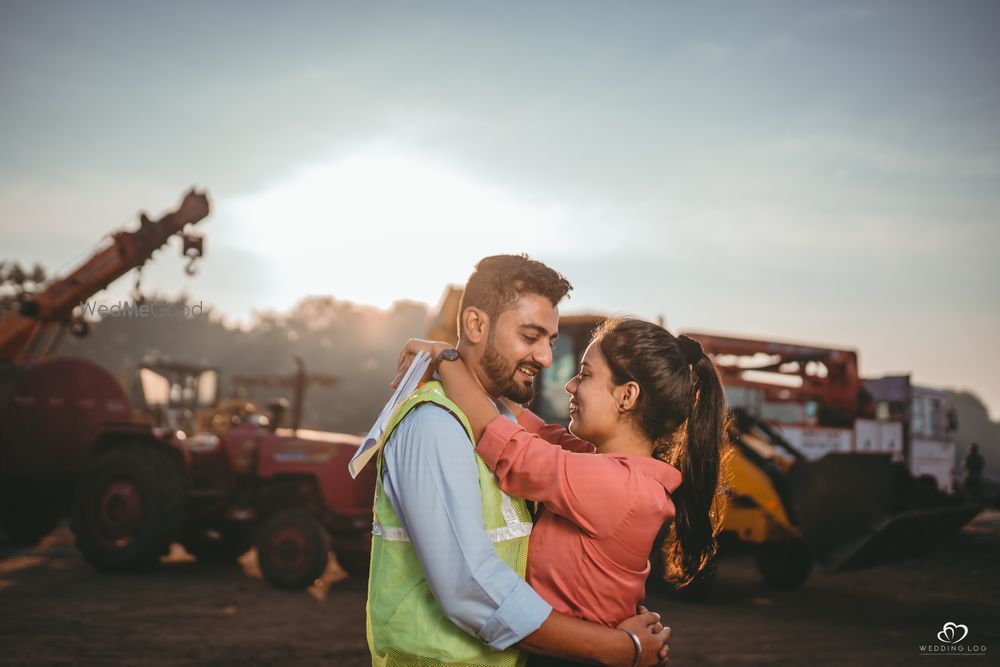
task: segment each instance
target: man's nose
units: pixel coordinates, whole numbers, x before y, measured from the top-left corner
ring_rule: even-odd
[[[532,357],[534,361],[544,368],[547,368],[551,366],[553,359],[552,349],[548,342],[543,342],[545,343],[537,345],[533,353]]]

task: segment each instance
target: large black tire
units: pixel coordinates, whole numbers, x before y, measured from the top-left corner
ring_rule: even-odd
[[[276,587],[293,590],[301,590],[311,585],[321,577],[327,566],[329,555],[329,537],[323,525],[307,511],[302,509],[287,509],[276,512],[264,524],[258,534],[256,544],[260,569],[267,580]]]
[[[772,588],[779,590],[794,590],[800,587],[808,578],[811,572],[813,560],[810,550],[804,542],[797,540],[790,540],[782,542],[767,542],[762,544],[757,548],[756,557],[758,568],[765,583]]]
[[[230,563],[237,560],[251,549],[254,544],[254,534],[253,527],[248,523],[230,522],[213,529],[200,526],[188,526],[182,533],[181,542],[187,552],[202,562],[213,563]]]
[[[4,486],[0,492],[0,523],[8,536],[15,544],[26,545],[34,545],[53,530],[62,517],[64,508],[59,495],[52,490],[33,485],[12,483]]]
[[[99,456],[86,473],[80,485],[74,516],[71,525],[76,537],[76,544],[86,560],[101,571],[130,571],[146,569],[156,564],[160,556],[168,552],[171,544],[177,539],[183,522],[186,493],[184,478],[167,454],[149,445],[139,444],[116,447]]]

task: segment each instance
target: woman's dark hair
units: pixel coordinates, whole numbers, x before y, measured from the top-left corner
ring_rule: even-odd
[[[572,285],[560,274],[543,263],[522,255],[497,255],[484,258],[478,262],[464,289],[459,308],[459,332],[464,334],[461,314],[470,306],[483,310],[495,322],[499,315],[513,307],[521,295],[536,294],[546,298],[555,307],[572,289]]]
[[[603,322],[593,336],[610,368],[613,380],[618,385],[634,380],[640,388],[637,404],[631,412],[638,426],[654,444],[654,456],[678,468],[682,476],[681,486],[672,495],[677,514],[664,543],[665,579],[685,586],[707,566],[717,550],[717,536],[721,527],[724,496],[720,477],[727,423],[727,410],[723,387],[715,365],[704,353],[699,342],[685,336],[675,336],[662,327],[642,320],[630,318],[613,318]]]

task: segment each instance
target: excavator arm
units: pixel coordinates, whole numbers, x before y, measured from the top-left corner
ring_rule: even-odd
[[[16,308],[0,318],[0,361],[28,361],[33,355],[33,343],[56,326],[61,328],[70,322],[75,307],[129,271],[142,265],[175,234],[181,233],[188,224],[195,224],[208,215],[209,203],[206,194],[192,189],[185,196],[179,208],[156,221],[149,220],[143,213],[139,229],[132,231],[118,231],[113,234],[111,244],[95,253],[65,277],[53,280],[45,289],[28,297]],[[200,255],[200,244],[196,244],[196,252]],[[48,344],[46,351],[54,346]]]

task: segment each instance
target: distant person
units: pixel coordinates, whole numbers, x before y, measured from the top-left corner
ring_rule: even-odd
[[[267,405],[269,412],[269,421],[268,426],[271,431],[275,432],[283,426],[284,418],[288,411],[290,406],[288,399],[283,398],[275,398],[269,401]]]
[[[474,438],[462,409],[451,400],[439,382],[429,382],[414,391],[391,418],[378,462],[366,628],[373,665],[515,667],[525,664],[523,651],[599,664],[652,666],[665,659],[669,628],[664,628],[657,615],[634,608],[610,624],[591,623],[556,610],[524,581],[532,522],[524,500],[504,493],[486,463],[476,455]],[[501,396],[520,404],[532,399],[535,375],[553,362],[551,346],[558,332],[558,304],[572,287],[558,272],[525,256],[501,255],[482,259],[467,283],[460,308],[458,346],[435,360],[462,359],[444,365],[461,366],[477,377],[493,411]]]
[[[964,489],[966,497],[971,500],[979,500],[982,495],[982,474],[985,463],[984,457],[980,454],[978,444],[972,443],[964,461],[965,476],[964,483]]]

